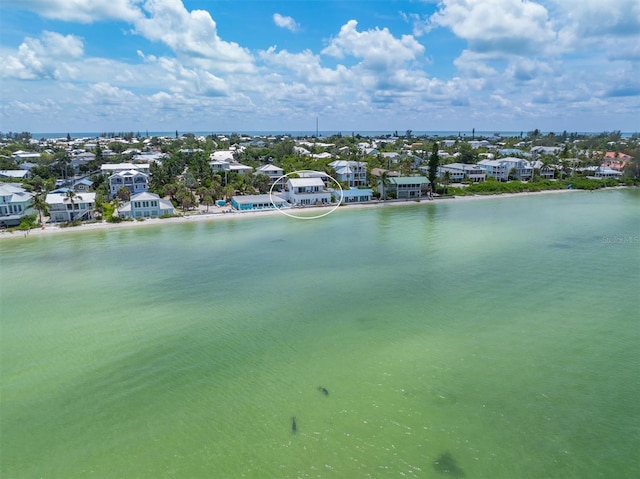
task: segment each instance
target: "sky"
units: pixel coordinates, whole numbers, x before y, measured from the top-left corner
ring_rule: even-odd
[[[316,123],[321,131],[505,131],[640,132],[640,2],[636,0],[76,0],[0,0],[0,131],[61,132],[178,131],[315,131]]]

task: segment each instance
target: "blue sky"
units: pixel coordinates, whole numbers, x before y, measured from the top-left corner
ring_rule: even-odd
[[[640,3],[636,0],[245,0],[3,0],[0,21],[0,58],[1,64],[0,131],[63,132],[100,131],[314,131],[317,117],[321,130],[444,131],[529,131],[536,128],[546,131],[640,131]]]

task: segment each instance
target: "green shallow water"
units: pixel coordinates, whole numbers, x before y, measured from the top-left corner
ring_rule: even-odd
[[[638,477],[640,441],[640,312],[637,296],[640,285],[640,193],[637,189],[465,201],[453,200],[417,205],[340,211],[316,221],[298,221],[283,216],[84,232],[0,241],[0,468],[0,478],[144,477],[289,478],[313,477],[621,478]],[[291,417],[296,417],[297,432],[292,434]]]

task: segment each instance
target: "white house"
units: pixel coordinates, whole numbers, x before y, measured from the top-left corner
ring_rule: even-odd
[[[317,177],[311,178],[289,178],[287,182],[287,189],[285,193],[286,198],[292,205],[303,206],[325,204],[331,204],[331,193],[325,187],[323,180]]]
[[[481,182],[486,180],[486,174],[484,170],[477,165],[472,164],[454,163],[438,166],[437,175],[438,178],[444,178],[448,172],[449,179],[453,182],[460,182],[463,180],[468,179],[474,182]],[[424,172],[428,171],[428,167],[421,167],[420,170]]]
[[[366,186],[366,178],[367,172],[366,170],[367,164],[363,162],[342,160],[337,160],[330,163],[328,165],[334,169],[338,181],[346,183],[350,187]]]
[[[507,175],[514,170],[515,176],[517,180],[523,181],[527,181],[531,179],[533,175],[533,168],[530,164],[528,160],[523,159],[514,157],[507,157],[496,160],[500,162],[506,167]]]
[[[605,167],[599,166],[595,171],[594,178],[601,179],[607,179],[609,178],[618,179],[622,177],[622,172],[609,167]]]
[[[481,160],[478,164],[479,167],[485,171],[486,176],[493,178],[500,181],[507,181],[508,179],[509,171],[504,163],[499,160]]]
[[[17,161],[26,161],[39,159],[41,156],[41,154],[36,152],[28,152],[21,150],[19,150],[12,153],[12,157]]]
[[[129,201],[118,209],[119,216],[123,218],[154,218],[167,215],[174,215],[175,211],[171,202],[161,198],[156,194],[147,192],[143,192],[132,196]]]
[[[230,163],[234,161],[234,156],[235,150],[219,150],[210,154],[210,161],[220,161]]]
[[[94,218],[93,212],[95,207],[95,193],[84,193],[76,194],[70,199],[65,191],[60,190],[60,192],[50,193],[46,196],[46,202],[48,207],[51,220],[55,222],[80,221],[90,220]]]
[[[118,163],[116,164],[104,164],[100,167],[102,173],[108,175],[112,175],[119,172],[132,170],[140,172],[146,174],[150,174],[150,165],[147,163],[143,164],[129,163]]]
[[[134,170],[124,170],[126,171],[121,171],[109,176],[110,198],[114,198],[121,187],[126,187],[130,190],[130,194],[133,195],[148,191],[149,185],[149,177],[147,174]]]
[[[235,172],[239,174],[248,174],[252,172],[253,172],[253,168],[249,166],[241,164],[237,162],[233,162],[229,164],[229,171],[231,172]]]
[[[35,214],[31,206],[33,195],[19,185],[10,183],[0,183],[0,226],[6,227],[19,225],[22,217],[29,214]]]
[[[276,187],[284,187],[286,181],[286,177],[284,177],[284,170],[276,165],[270,164],[266,164],[261,166],[256,169],[255,175],[261,174],[269,177],[272,185],[277,182]]]

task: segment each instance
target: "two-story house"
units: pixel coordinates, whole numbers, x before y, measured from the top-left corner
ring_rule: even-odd
[[[473,164],[453,163],[439,166],[437,172],[437,177],[441,179],[445,178],[447,174],[451,182],[460,182],[466,179],[475,182],[481,182],[486,180],[486,174],[484,170],[477,165]],[[420,170],[424,172],[428,171],[428,167],[421,167]]]
[[[110,198],[114,198],[120,188],[125,187],[129,189],[131,196],[148,191],[149,185],[149,175],[135,170],[124,170],[126,171],[121,171],[114,174],[109,177],[109,192]]]
[[[95,193],[79,193],[69,196],[66,189],[62,189],[57,192],[49,193],[46,197],[46,202],[51,220],[55,222],[84,221],[94,219],[95,197]]]
[[[5,227],[18,226],[23,216],[30,214],[34,214],[33,208],[31,207],[33,195],[19,185],[11,183],[0,183],[0,227]]]
[[[428,190],[429,184],[429,180],[423,176],[405,176],[401,177],[388,177],[388,186],[379,185],[380,189],[386,188],[386,192],[393,194],[394,192],[397,199],[416,199],[425,195]]]
[[[289,203],[298,206],[303,206],[331,204],[331,192],[327,190],[322,179],[317,177],[309,177],[307,178],[290,178],[287,180],[285,196]]]
[[[171,202],[163,199],[157,194],[146,192],[142,192],[132,196],[128,202],[118,208],[118,215],[122,218],[156,218],[162,216],[171,216],[175,214],[174,208]]]
[[[329,163],[329,166],[334,169],[337,180],[346,184],[350,187],[366,186],[367,182],[367,169],[366,171],[367,164],[364,162],[341,160],[337,160]]]
[[[262,174],[270,178],[271,183],[274,187],[274,189],[279,189],[283,188],[286,183],[286,179],[287,179],[284,175],[284,170],[276,165],[270,164],[266,164],[257,168],[255,174],[256,175]]]

